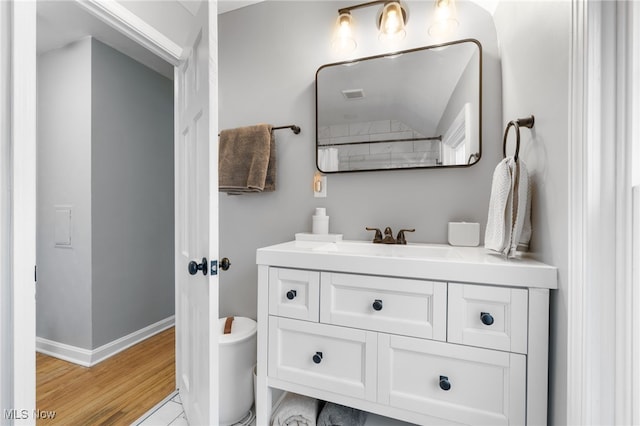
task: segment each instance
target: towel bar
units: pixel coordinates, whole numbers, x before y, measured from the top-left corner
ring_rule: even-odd
[[[288,128],[292,130],[294,134],[298,134],[301,132],[301,128],[299,126],[295,125],[285,125],[287,126],[282,126],[272,127],[272,130],[286,129]],[[218,133],[218,136],[220,136],[220,133]]]
[[[294,134],[299,134],[301,130],[299,126],[293,125],[286,125],[288,126],[284,126],[272,127],[272,130],[284,129],[289,128],[293,131]]]
[[[517,161],[519,153],[520,145],[520,133],[519,128],[522,126],[530,129],[533,128],[535,119],[533,115],[529,116],[531,117],[522,118],[511,121],[507,124],[503,140],[503,158],[506,158],[506,146],[508,133],[510,128],[514,126],[516,133],[516,149],[514,155],[514,160]]]

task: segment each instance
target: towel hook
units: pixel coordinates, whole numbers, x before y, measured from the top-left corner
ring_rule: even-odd
[[[529,116],[531,117],[522,118],[514,120],[509,122],[505,130],[503,141],[503,158],[506,158],[506,146],[508,134],[511,127],[514,127],[516,134],[516,149],[514,155],[514,160],[517,161],[518,160],[520,145],[520,127],[533,128],[535,119],[533,115]]]

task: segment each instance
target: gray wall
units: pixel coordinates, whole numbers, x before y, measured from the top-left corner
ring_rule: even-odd
[[[533,231],[530,249],[539,260],[558,267],[558,290],[551,291],[550,342],[549,425],[562,425],[567,423],[567,337],[568,201],[568,144],[570,116],[569,111],[569,68],[571,32],[571,3],[561,1],[547,2],[529,1],[513,2],[501,1],[494,16],[500,41],[503,73],[503,122],[535,114],[535,127],[531,130],[525,129],[521,131],[521,158],[527,165],[533,181],[532,208],[532,225]]]
[[[219,16],[220,102],[220,128],[228,128],[260,122],[279,124],[297,123],[302,127],[302,134],[278,133],[278,189],[275,193],[238,197],[220,196],[220,252],[235,261],[231,269],[221,275],[221,315],[240,314],[255,317],[256,291],[255,248],[292,239],[294,233],[310,229],[310,217],[315,206],[325,206],[331,218],[331,231],[342,233],[348,239],[369,239],[364,226],[416,227],[418,232],[409,235],[412,242],[446,242],[446,223],[450,220],[479,221],[483,236],[493,169],[500,159],[504,122],[534,113],[537,126],[531,131],[523,130],[521,155],[531,171],[533,182],[533,197],[531,250],[540,260],[559,267],[559,289],[551,294],[549,424],[566,424],[567,256],[567,154],[570,27],[571,8],[568,2],[503,2],[499,4],[495,17],[501,50],[498,56],[496,38],[477,28],[494,27],[493,19],[473,5],[459,3],[460,28],[455,38],[476,37],[483,43],[483,157],[479,164],[468,169],[354,173],[328,176],[328,199],[314,199],[310,190],[315,158],[314,75],[319,65],[340,60],[328,48],[337,8],[348,3],[288,2],[266,2]],[[369,51],[357,50],[356,57],[371,54],[371,42],[367,41],[368,21],[359,18],[359,43],[367,44]],[[420,6],[410,2],[412,25],[421,18]],[[415,46],[434,44],[423,32],[421,41],[414,39]],[[465,20],[465,7],[474,19]]]
[[[37,258],[39,269],[37,288],[37,336],[86,349],[94,349],[174,314],[173,224],[173,83],[167,79],[97,41],[87,38],[77,43],[40,55],[38,62],[38,197]],[[72,248],[55,248],[53,240],[53,205],[72,205]]]
[[[91,172],[93,280],[92,302],[93,346],[95,348],[168,317],[174,314],[174,290],[173,127],[173,82],[137,62],[94,39],[92,53],[92,129]]]
[[[38,281],[36,288],[37,326],[36,334],[40,337],[78,347],[91,348],[91,276],[92,272],[91,213],[91,39],[87,38],[78,42],[44,54],[38,58],[38,129],[37,152],[37,246]],[[71,236],[72,248],[55,248],[54,243],[54,205],[72,205]]]
[[[483,158],[476,166],[463,169],[368,172],[328,175],[328,198],[313,198],[312,179],[315,169],[315,72],[321,65],[345,59],[337,56],[330,49],[332,26],[337,16],[337,8],[351,4],[344,2],[306,2],[270,1],[219,15],[219,121],[221,129],[266,122],[278,125],[295,123],[303,128],[301,134],[295,136],[289,131],[276,131],[278,172],[277,190],[272,193],[238,196],[220,195],[220,255],[229,257],[234,265],[220,275],[220,313],[256,317],[256,279],[255,252],[257,248],[293,239],[296,232],[310,231],[314,207],[326,207],[330,220],[330,231],[343,234],[346,239],[371,239],[372,235],[364,230],[365,226],[391,227],[396,231],[402,227],[416,227],[416,233],[407,235],[410,241],[443,243],[447,241],[447,221],[478,221],[484,233],[493,168],[501,158],[501,84],[496,33],[491,16],[483,9],[471,3],[459,3],[458,8],[459,19],[463,22],[454,38],[475,37],[482,43],[484,56],[483,107]],[[411,17],[407,30],[407,38],[396,48],[403,49],[438,43],[427,35],[428,17],[432,7],[431,2],[409,2]],[[354,56],[360,57],[387,51],[392,48],[379,45],[373,16],[365,21],[358,12],[359,47]]]

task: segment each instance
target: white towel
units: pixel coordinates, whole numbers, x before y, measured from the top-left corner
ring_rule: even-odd
[[[318,166],[320,170],[324,172],[337,171],[339,167],[338,150],[337,148],[319,148],[318,151]]]
[[[318,400],[308,397],[292,393],[287,393],[283,398],[272,416],[271,423],[272,426],[316,426],[319,406]]]
[[[514,257],[517,248],[528,248],[531,233],[530,212],[531,195],[529,178],[526,166],[522,160],[515,161],[513,157],[507,157],[500,162],[496,168],[493,175],[492,187],[485,238],[485,247],[504,254],[509,257]]]

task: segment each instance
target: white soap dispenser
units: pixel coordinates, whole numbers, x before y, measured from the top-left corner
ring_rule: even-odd
[[[315,213],[312,217],[312,234],[329,234],[329,218],[326,214],[326,208],[316,208]]]

